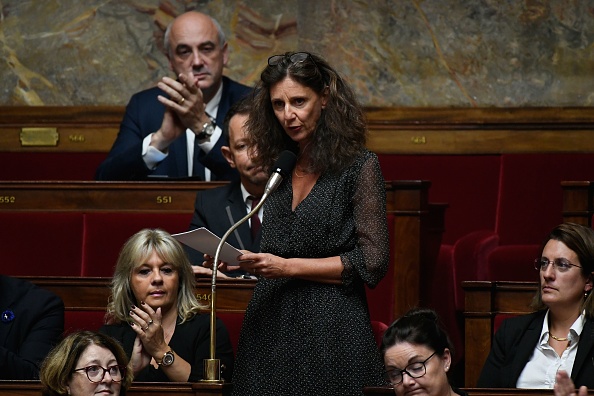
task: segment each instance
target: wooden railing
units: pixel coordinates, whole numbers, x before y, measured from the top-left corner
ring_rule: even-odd
[[[462,388],[462,390],[466,391],[469,396],[553,396],[554,393],[552,389],[534,389],[500,388],[496,389],[486,388]],[[364,395],[384,395],[386,396],[395,394],[393,388],[389,387],[368,387],[364,389]]]
[[[370,132],[368,147],[374,152],[386,154],[476,154],[574,152],[594,152],[594,107],[566,108],[420,108],[401,107],[374,108],[365,108]],[[11,152],[108,152],[117,134],[124,112],[124,106],[35,107],[7,106],[0,108],[0,151]],[[29,128],[43,128],[33,131]]]
[[[222,183],[186,182],[25,182],[0,182],[0,212],[80,212],[122,212],[121,221],[125,221],[125,213],[192,213],[197,190],[214,187]],[[428,203],[428,193],[431,183],[424,181],[386,181],[387,208],[391,223],[393,239],[391,244],[394,260],[387,278],[377,289],[369,292],[384,304],[391,304],[392,309],[385,317],[377,319],[387,323],[408,310],[410,306],[419,305],[424,297],[420,282],[423,269],[429,270],[435,265],[444,225],[444,215],[447,205]],[[119,252],[120,246],[105,246],[103,251],[111,249]],[[83,241],[83,245],[88,248],[98,241]],[[109,223],[110,230],[118,225]],[[108,263],[108,269],[114,264]]]
[[[227,396],[231,395],[232,387],[231,383],[208,383],[204,382],[192,383],[156,383],[134,382],[126,392],[126,395],[137,396],[159,396],[163,395],[180,396]],[[0,381],[0,395],[13,396],[39,396],[41,393],[41,384],[37,381]]]
[[[563,192],[563,220],[567,222],[573,222],[587,226],[592,227],[592,219],[594,215],[594,182],[590,181],[563,181],[561,185]]]
[[[110,291],[109,287],[111,278],[91,277],[27,277],[22,278],[53,292],[63,300],[66,312],[92,311],[105,312]],[[217,283],[217,312],[226,313],[244,313],[253,292],[256,281],[247,279],[219,279]],[[200,301],[210,302],[210,294],[211,288],[210,279],[204,278],[197,278],[196,295]]]
[[[494,333],[496,320],[498,315],[518,315],[533,312],[529,305],[535,293],[537,286],[535,282],[467,281],[462,284],[465,294],[464,322],[465,326],[465,387],[475,387],[485,361],[491,349],[492,338]]]

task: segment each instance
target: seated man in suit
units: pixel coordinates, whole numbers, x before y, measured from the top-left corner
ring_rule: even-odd
[[[190,226],[190,230],[205,227],[221,238],[230,227],[249,213],[263,195],[268,178],[268,174],[261,169],[254,166],[248,154],[244,125],[247,120],[250,109],[250,98],[245,98],[233,106],[229,111],[223,124],[223,133],[229,142],[229,146],[222,146],[222,152],[230,167],[238,170],[240,177],[240,181],[235,181],[217,188],[201,191],[197,193],[195,204],[195,211]],[[238,249],[259,252],[261,235],[259,227],[264,209],[260,208],[258,215],[254,214],[251,218],[236,229],[226,241]],[[188,248],[191,263],[194,265],[194,272],[203,275],[212,275],[211,270],[202,266],[204,259],[202,253]],[[239,269],[227,272],[227,276],[242,276],[247,274]]]
[[[193,178],[200,180],[231,180],[237,178],[237,172],[231,168],[221,154],[220,147],[227,144],[221,136],[220,126],[229,107],[250,92],[250,88],[223,76],[223,69],[228,60],[228,46],[224,33],[216,20],[209,16],[195,11],[190,11],[179,16],[166,28],[164,42],[171,69],[176,74],[176,80],[165,76],[155,87],[133,95],[129,102],[117,137],[106,159],[98,168],[95,176],[97,180],[142,180],[148,177]]]
[[[64,304],[58,296],[27,281],[7,276],[0,275],[0,380],[34,380],[39,378],[39,372],[42,361],[53,347],[60,342],[64,328]]]

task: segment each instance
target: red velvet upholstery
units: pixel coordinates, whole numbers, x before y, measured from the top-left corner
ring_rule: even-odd
[[[100,164],[106,157],[107,153],[43,152],[3,152],[0,156],[0,180],[10,181],[29,180],[94,180],[95,171]]]
[[[243,313],[233,313],[217,312],[217,317],[224,322],[230,336],[231,341],[235,353],[237,352],[237,348],[244,315]]]
[[[523,245],[506,245],[495,248],[488,256],[483,280],[526,281],[534,282],[539,280],[539,273],[534,268],[533,260],[540,256],[540,245],[521,244]]]
[[[187,231],[191,220],[192,213],[177,213],[173,214],[157,213],[140,213],[94,212],[85,214],[85,230],[82,269],[82,276],[96,276],[111,277],[120,251],[125,242],[135,233],[144,228],[160,228],[170,233],[177,233]]]
[[[39,212],[0,212],[0,250],[1,254],[0,265],[0,273],[13,276],[80,276],[80,266],[82,254],[83,218],[82,213],[56,212],[49,213]]]
[[[485,261],[481,259],[477,261],[479,280],[537,280],[531,263],[539,254],[539,247],[544,237],[553,227],[562,222],[562,199],[561,180],[590,180],[594,175],[594,154],[504,154],[501,160],[501,176],[497,209],[495,232],[499,240],[499,246],[494,248],[487,256]]]
[[[104,321],[105,311],[67,311],[65,313],[65,327],[64,336],[80,330],[98,330],[103,325]]]
[[[457,241],[454,247],[454,258],[455,264],[454,268],[455,284],[454,292],[455,296],[455,304],[456,310],[462,312],[464,309],[464,293],[462,287],[462,281],[481,280],[487,279],[484,273],[484,268],[478,266],[477,263],[482,263],[486,261],[490,252],[498,246],[499,240],[497,234],[490,230],[480,230],[468,234]]]
[[[392,282],[394,274],[394,252],[392,248],[390,250],[390,264],[387,272],[385,276],[374,289],[366,288],[366,294],[371,320],[386,323],[390,323],[395,319],[393,314],[394,310],[393,298],[395,291]],[[394,236],[393,232],[395,219],[393,214],[388,214],[387,219],[391,247]]]
[[[500,155],[387,155],[378,155],[385,180],[428,180],[432,183],[429,192],[429,201],[435,203],[449,203],[445,216],[446,229],[443,237],[443,244],[454,244],[457,239],[473,231],[483,229],[494,229],[500,166]]]
[[[378,321],[371,321],[371,323],[376,343],[378,347],[380,347],[382,343],[383,336],[388,327],[388,325],[382,322]]]
[[[501,245],[522,244],[540,244],[544,236],[554,227],[562,222],[562,196],[561,181],[568,180],[594,180],[594,154],[577,154],[508,154],[502,156],[501,167],[501,182],[495,229],[499,236]]]
[[[456,288],[455,277],[454,246],[450,245],[442,245],[440,248],[436,266],[431,273],[425,274],[424,279],[426,279],[425,300],[422,304],[435,310],[440,318],[443,326],[450,336],[450,339],[456,352],[454,356],[454,364],[458,362],[463,355],[463,349],[464,345],[463,336],[463,327],[461,316],[456,312],[455,299],[455,292]]]

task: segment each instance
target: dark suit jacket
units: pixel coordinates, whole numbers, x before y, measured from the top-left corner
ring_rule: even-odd
[[[52,347],[60,341],[64,328],[64,304],[58,296],[29,282],[20,279],[0,275],[0,380],[30,380],[38,378],[40,365]]]
[[[545,310],[534,313],[504,320],[494,338],[492,348],[480,375],[477,386],[483,388],[515,388],[518,379],[522,371],[529,360],[539,340],[546,312]],[[576,387],[584,385],[590,389],[594,388],[594,320],[586,319],[579,343],[571,377]]]
[[[247,215],[246,208],[241,192],[240,182],[234,181],[227,185],[207,190],[199,191],[196,197],[194,214],[189,228],[190,230],[202,227],[206,228],[221,238],[230,227]],[[260,252],[261,231],[255,240],[252,239],[248,220],[241,225],[228,237],[227,242],[239,249],[249,250],[253,252]],[[187,249],[192,265],[201,265],[203,260],[203,254],[187,247]]]
[[[133,95],[129,102],[116,139],[106,159],[98,168],[95,176],[96,180],[145,180],[149,175],[158,176],[166,176],[170,178],[179,178],[188,177],[187,140],[184,133],[169,146],[169,155],[153,170],[148,169],[142,158],[142,142],[145,137],[159,129],[161,125],[165,110],[165,106],[158,101],[157,95],[167,96],[160,88],[155,87]],[[208,155],[201,155],[198,162],[212,171],[212,180],[232,180],[238,178],[236,170],[231,168],[222,155],[220,147],[228,144],[222,135]],[[250,92],[250,88],[223,76],[223,88],[221,100],[219,104],[216,121],[217,125],[222,127],[226,113],[232,105]]]

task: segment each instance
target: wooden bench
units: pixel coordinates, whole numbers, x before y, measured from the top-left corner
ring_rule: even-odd
[[[209,383],[205,382],[189,383],[179,383],[173,382],[163,383],[153,382],[149,383],[143,382],[133,382],[129,389],[127,390],[126,395],[139,396],[159,396],[163,395],[182,396],[231,396],[232,384],[228,383]],[[39,381],[0,381],[0,395],[13,396],[39,396],[42,388]]]
[[[498,388],[494,389],[488,388],[461,388],[467,392],[469,396],[553,396],[554,394],[553,389],[536,389]],[[383,395],[387,396],[389,395],[394,396],[394,389],[390,387],[366,387],[364,390],[364,395]]]
[[[104,318],[109,295],[110,278],[92,277],[20,277],[56,294],[63,300],[65,307],[65,333],[68,334],[78,330],[98,330],[104,322]],[[234,348],[237,347],[243,316],[248,303],[251,298],[256,281],[241,279],[222,279],[217,282],[217,316],[226,323]],[[210,280],[205,278],[198,278],[195,292],[200,302],[210,304],[211,288]]]
[[[134,382],[125,394],[135,396],[154,396],[159,395],[170,396],[226,396],[231,394],[233,385],[230,383],[218,384],[204,383],[200,382],[196,383],[154,383]],[[553,396],[553,391],[546,389],[494,389],[462,388],[471,396]],[[39,396],[41,389],[41,384],[37,381],[0,381],[0,395],[13,396]],[[363,391],[363,395],[378,395],[393,396],[395,391],[390,387],[366,387]]]
[[[172,233],[187,231],[197,190],[215,187],[222,183],[183,182],[0,182],[0,224],[0,248],[4,256],[1,272],[7,275],[22,276],[111,276],[118,253],[126,239],[141,228],[159,226]],[[429,291],[420,287],[422,276],[432,273],[443,231],[443,217],[447,205],[432,204],[428,202],[429,181],[393,181],[386,183],[388,217],[391,239],[392,264],[388,274],[375,290],[369,291],[370,307],[374,319],[387,323],[424,300]]]
[[[563,181],[561,185],[563,193],[563,217],[564,221],[577,223],[583,225],[592,227],[592,219],[594,215],[594,181]]]
[[[465,308],[464,313],[465,335],[465,387],[475,387],[485,361],[491,349],[492,339],[496,329],[502,318],[533,312],[529,305],[537,289],[537,282],[467,281],[462,284],[465,294]]]

